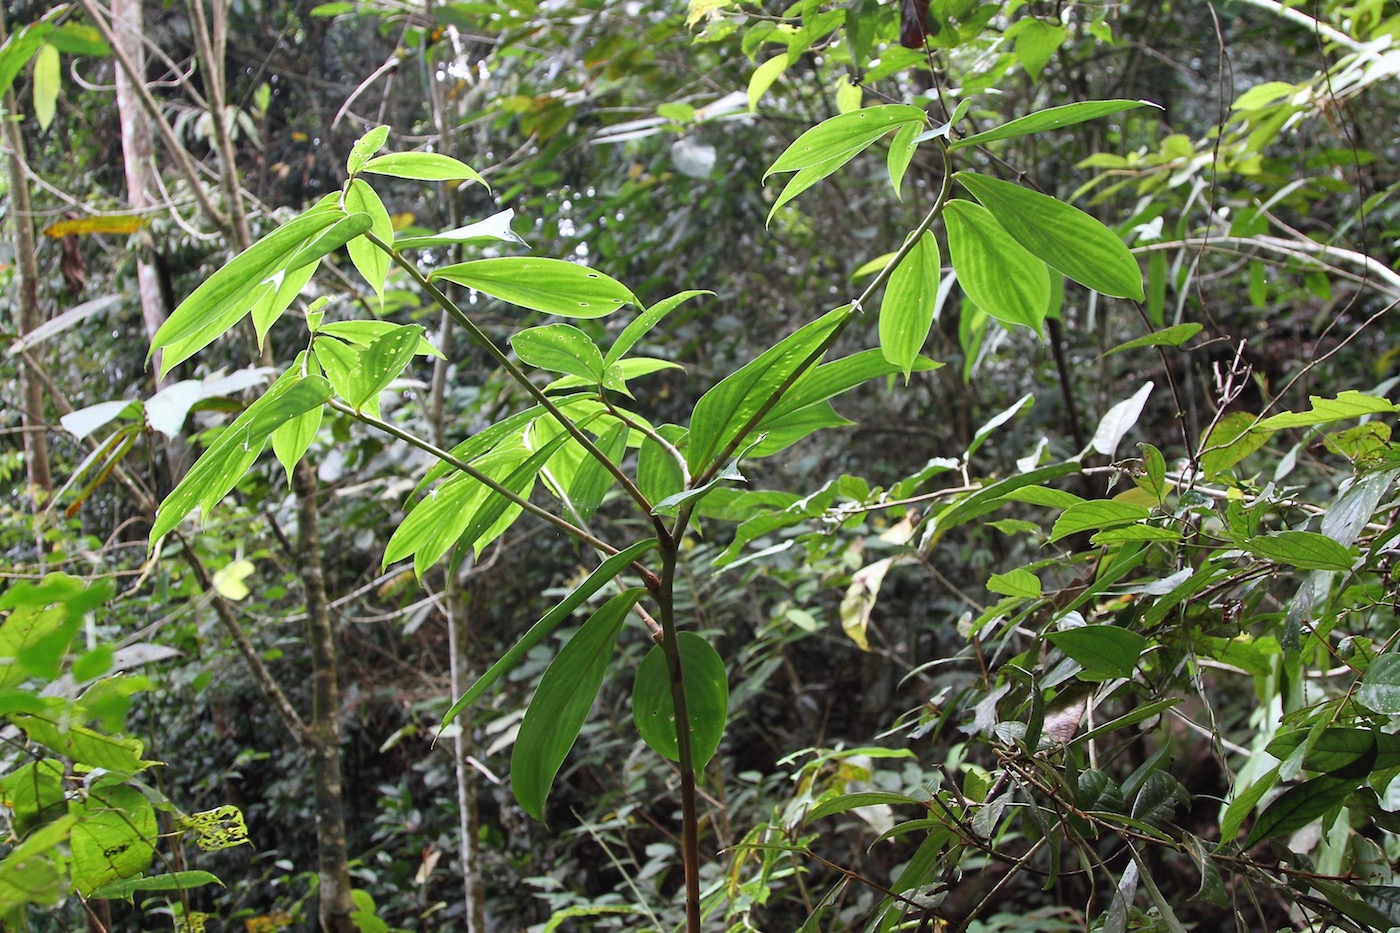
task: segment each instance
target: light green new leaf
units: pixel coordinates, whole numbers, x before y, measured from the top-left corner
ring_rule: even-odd
[[[62,878],[54,860],[64,861],[59,846],[70,838],[72,828],[77,818],[71,815],[64,815],[40,827],[12,848],[0,862],[0,909],[7,910],[32,904],[53,904],[66,890],[66,870]]]
[[[844,163],[891,131],[909,123],[924,124],[928,121],[923,110],[915,106],[895,104],[871,107],[832,117],[803,133],[764,173],[764,179],[775,173],[794,171],[825,164],[837,158]]]
[[[677,636],[694,768],[701,772],[717,750],[727,719],[729,693],[724,661],[706,639],[692,632],[680,632]],[[654,645],[637,669],[632,696],[633,716],[638,732],[649,747],[668,760],[680,761],[676,717],[667,659],[661,645]]]
[[[358,411],[368,400],[377,399],[379,395],[394,379],[398,377],[416,354],[424,332],[422,325],[399,325],[376,339],[360,354],[360,364],[354,375],[354,394],[345,400]]]
[[[154,335],[147,359],[158,349],[164,349],[160,377],[234,326],[250,309],[256,300],[255,289],[285,266],[289,258],[298,252],[303,242],[343,217],[344,213],[334,210],[313,210],[272,232],[210,276],[181,303]]]
[[[945,207],[945,217],[950,255],[957,278],[964,291],[979,309],[1007,325],[1024,325],[1039,334],[1049,306],[1051,291],[1049,274],[1045,263],[1026,250],[1003,228],[985,207],[963,200],[951,200]]]
[[[655,538],[647,538],[632,545],[605,560],[572,592],[561,602],[548,612],[519,639],[513,647],[494,664],[458,699],[443,717],[442,726],[450,724],[462,710],[478,699],[503,675],[516,667],[531,649],[556,628],[576,609],[599,590],[608,584],[631,564],[657,547]]]
[[[97,57],[105,57],[111,55],[111,49],[101,37],[101,33],[92,26],[76,22],[69,21],[58,27],[50,34],[49,40],[59,51],[67,54]]]
[[[771,433],[789,416],[814,406],[872,380],[885,377],[903,370],[900,366],[887,360],[880,349],[869,349],[811,368],[791,386],[759,425],[757,430]],[[912,371],[919,372],[940,368],[943,364],[920,357],[913,362]]]
[[[347,213],[367,213],[372,219],[370,230],[380,241],[387,243],[392,241],[394,232],[391,218],[376,192],[363,179],[355,178],[343,195],[343,207]],[[384,287],[391,261],[389,255],[362,236],[350,240],[346,246],[353,264],[373,290],[382,304]]]
[[[615,648],[615,644],[628,613],[645,591],[634,587],[614,597],[597,610],[561,650],[545,672],[524,716],[513,748],[511,762],[511,787],[517,801],[528,814],[543,822],[544,806],[554,778],[577,737],[595,700]]]
[[[989,591],[1001,595],[1029,598],[1038,598],[1042,591],[1041,581],[1030,570],[1020,568],[1001,574],[994,574],[989,577],[986,586]]]
[[[319,259],[286,272],[279,271],[255,292],[256,298],[250,310],[259,347],[263,347],[268,330],[285,312],[314,274],[319,264]]]
[[[0,94],[9,89],[20,72],[54,29],[52,20],[66,15],[69,9],[65,4],[54,4],[40,21],[27,24],[11,35],[0,48]]]
[[[747,89],[748,104],[750,112],[755,111],[758,103],[761,98],[784,71],[789,63],[789,57],[787,53],[780,53],[756,68],[750,79]]]
[[[789,179],[771,207],[764,223],[769,224],[780,208],[839,169],[850,159],[846,156],[837,156],[823,162],[800,169]]]
[[[1056,129],[1105,116],[1146,106],[1158,107],[1149,101],[1133,100],[1107,100],[1074,103],[1041,111],[1009,122],[993,129],[954,141],[949,148],[955,150],[1003,139],[1018,137],[1052,129]]]
[[[1311,409],[1304,412],[1284,412],[1264,419],[1258,427],[1267,431],[1310,427],[1342,420],[1347,420],[1373,414],[1388,414],[1397,411],[1397,406],[1385,399],[1352,390],[1339,393],[1336,399],[1310,396]]]
[[[585,266],[561,260],[529,257],[504,257],[465,262],[436,269],[430,277],[444,279],[469,287],[506,302],[537,311],[575,318],[595,318],[608,315],[627,303],[636,303],[635,297],[628,288],[612,278]]]
[[[160,505],[150,536],[152,545],[179,524],[194,508],[199,507],[205,516],[247,473],[265,446],[270,435],[284,423],[324,403],[332,394],[331,383],[319,376],[301,377],[297,370],[289,370],[259,399],[251,405],[230,424]]]
[[[597,457],[586,455],[567,487],[567,498],[584,522],[588,521],[596,511],[614,480],[613,475]],[[629,427],[619,421],[598,437],[596,444],[599,450],[613,463],[620,463],[626,452]]]
[[[468,524],[455,543],[458,550],[471,546],[475,556],[479,557],[483,550],[509,528],[523,512],[522,507],[494,491],[488,491],[482,506],[474,511]],[[501,481],[501,485],[522,499],[528,499],[545,465],[570,438],[562,432],[543,444]],[[427,568],[427,564],[416,560],[415,569],[420,577]]]
[[[322,324],[315,332],[336,337],[355,347],[366,348],[375,340],[400,326],[389,321],[371,320],[349,320]],[[417,355],[433,356],[441,359],[444,355],[424,336],[419,342],[416,351]]]
[[[936,237],[930,232],[924,232],[919,241],[891,273],[879,311],[879,337],[881,349],[886,359],[900,368],[907,381],[932,326],[941,276],[941,258]]]
[[[1388,715],[1400,715],[1400,655],[1387,654],[1376,658],[1368,666],[1361,685],[1356,692],[1357,700],[1374,711]]]
[[[388,137],[389,127],[385,125],[371,128],[353,145],[347,160],[347,174],[352,178],[359,173],[373,154],[382,148]]]
[[[706,290],[687,290],[659,301],[630,321],[609,349],[604,358],[605,365],[610,366],[619,361],[630,352],[640,339],[644,336],[664,318],[689,299],[702,295],[713,295],[713,292]]]
[[[87,795],[70,803],[70,814],[77,817],[69,840],[73,886],[78,893],[87,896],[100,887],[141,874],[151,866],[158,831],[154,808],[135,787],[103,782],[92,788]]]
[[[730,445],[747,422],[779,387],[797,371],[845,318],[854,312],[849,305],[834,310],[805,325],[707,391],[696,404],[692,417],[687,461],[691,472],[698,475],[724,448]]]
[[[288,272],[298,269],[305,265],[313,263],[340,248],[353,239],[362,235],[373,227],[374,219],[367,213],[360,212],[347,215],[338,220],[329,228],[309,243],[288,261],[286,268]]]
[[[1305,570],[1323,570],[1343,572],[1351,569],[1356,559],[1350,550],[1331,538],[1318,533],[1302,531],[1285,531],[1256,537],[1245,542],[1244,549],[1255,556]]]
[[[894,192],[897,198],[902,200],[902,180],[919,144],[919,137],[922,124],[910,122],[901,126],[891,144],[887,158],[887,169]]]
[[[34,62],[32,95],[36,120],[41,129],[47,130],[54,118],[57,98],[60,87],[60,61],[59,50],[51,44],[45,43],[39,50]]]
[[[1092,674],[1116,678],[1130,677],[1136,668],[1138,659],[1148,645],[1148,640],[1142,635],[1114,625],[1087,625],[1062,631],[1048,633],[1047,637],[1058,648]]]
[[[312,351],[319,367],[331,384],[336,394],[342,399],[347,400],[356,393],[357,376],[364,347],[355,347],[321,333],[312,343]]]
[[[469,180],[490,188],[484,177],[461,161],[443,154],[423,152],[404,152],[387,154],[370,159],[363,165],[363,172],[416,180],[436,181]]]
[[[1274,432],[1257,425],[1255,416],[1247,412],[1232,412],[1221,418],[1214,426],[1207,437],[1203,438],[1200,464],[1205,479],[1210,480],[1223,471],[1231,468],[1268,443]]]
[[[1103,354],[1104,357],[1129,350],[1153,346],[1165,346],[1178,347],[1201,332],[1203,328],[1201,324],[1192,322],[1168,327],[1144,336],[1121,343]]]
[[[510,337],[510,344],[522,361],[537,368],[581,377],[595,384],[603,381],[605,367],[603,354],[589,336],[578,328],[568,324],[552,324],[519,331]]]
[[[1142,300],[1145,296],[1141,272],[1136,260],[1120,237],[1099,221],[1069,204],[1010,182],[968,172],[960,172],[953,176],[989,210],[1003,229],[1031,253],[1072,280],[1107,295]]]
[[[1070,535],[1085,531],[1096,531],[1131,524],[1147,518],[1151,511],[1143,506],[1131,503],[1108,500],[1091,500],[1070,505],[1055,522],[1050,539],[1052,543]]]

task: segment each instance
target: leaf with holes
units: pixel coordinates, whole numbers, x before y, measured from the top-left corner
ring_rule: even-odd
[[[645,591],[636,587],[615,596],[594,613],[560,651],[543,675],[521,723],[511,757],[511,787],[517,801],[526,812],[542,822],[545,803],[555,776],[575,741],[595,700],[615,648],[615,644],[628,613]]]
[[[510,344],[522,361],[540,369],[577,376],[596,384],[604,381],[605,367],[603,354],[591,338],[576,326],[560,323],[531,328],[516,333],[510,337]]]

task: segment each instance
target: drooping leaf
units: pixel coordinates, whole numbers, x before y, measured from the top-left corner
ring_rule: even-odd
[[[1268,806],[1255,823],[1245,843],[1246,850],[1261,840],[1290,833],[1307,825],[1341,804],[1361,784],[1361,779],[1342,776],[1320,775],[1288,790]]]
[[[928,119],[922,109],[908,105],[893,104],[866,108],[830,118],[803,133],[764,173],[764,179],[775,173],[795,171],[840,159],[842,164],[894,129],[910,123],[923,125]]]
[[[313,260],[287,272],[278,271],[254,293],[256,297],[250,311],[260,349],[265,343],[266,334],[296,298],[315,273],[320,262]]]
[[[574,510],[587,522],[594,514],[614,481],[613,475],[596,457],[585,454],[584,460],[568,485],[566,495]],[[629,427],[619,421],[599,436],[596,442],[598,448],[612,463],[620,463],[626,452]]]
[[[1113,457],[1124,435],[1135,425],[1154,386],[1153,382],[1149,380],[1132,396],[1115,404],[1103,416],[1089,445],[1091,449],[1109,457]]]
[[[902,180],[918,146],[921,124],[911,122],[900,127],[892,141],[887,159],[887,167],[893,189],[897,198],[902,199]]]
[[[1312,532],[1300,531],[1285,531],[1254,537],[1244,543],[1244,549],[1258,557],[1305,570],[1320,570],[1343,571],[1350,570],[1356,559],[1350,550],[1327,536]]]
[[[789,60],[788,53],[780,53],[757,67],[751,76],[747,88],[747,98],[750,112],[755,111],[758,103],[767,91],[787,67]]]
[[[369,231],[381,241],[387,243],[392,241],[394,231],[392,220],[377,193],[362,179],[354,178],[343,196],[343,207],[347,213],[367,213],[373,221]],[[391,262],[390,256],[362,235],[348,241],[346,247],[353,264],[369,285],[382,304],[384,288]]]
[[[60,84],[60,58],[59,51],[53,44],[45,43],[40,48],[34,59],[32,93],[33,103],[36,120],[41,130],[47,130],[53,121]]]
[[[70,805],[70,813],[78,818],[70,836],[71,867],[74,890],[85,896],[104,886],[145,872],[151,866],[157,834],[157,827],[154,807],[135,787],[103,781]]]
[[[979,145],[998,140],[1012,138],[1063,127],[1146,106],[1159,106],[1147,101],[1135,100],[1106,100],[1080,102],[1051,108],[1010,121],[998,127],[962,138],[950,143],[950,151]]]
[[[54,29],[53,20],[67,14],[68,8],[62,5],[55,5],[38,21],[26,24],[11,34],[0,48],[0,95],[8,90],[20,72]]]
[[[516,667],[529,651],[568,617],[573,611],[630,565],[658,546],[655,538],[646,538],[607,558],[573,591],[534,625],[456,701],[443,718],[442,726],[450,724],[461,711],[480,697],[504,674]]]
[[[1068,656],[1078,662],[1087,672],[1111,678],[1124,678],[1132,676],[1140,656],[1148,644],[1147,639],[1138,633],[1113,625],[1086,625],[1048,634],[1047,638]]]
[[[1066,508],[1054,524],[1050,540],[1054,542],[1071,535],[1086,531],[1096,531],[1128,525],[1146,519],[1150,514],[1150,510],[1137,504],[1112,500],[1092,500],[1073,504]]]
[[[995,217],[997,221],[1021,246],[1050,266],[1076,282],[1107,295],[1143,300],[1144,296],[1141,271],[1136,260],[1118,235],[1093,217],[1066,203],[1016,184],[968,172],[959,172],[954,176]]]
[[[1204,330],[1201,324],[1191,322],[1165,328],[1144,336],[1121,343],[1104,353],[1105,357],[1121,352],[1151,346],[1163,346],[1178,347]]]
[[[729,691],[725,666],[721,657],[706,639],[692,632],[679,632],[677,638],[689,725],[692,757],[696,772],[703,769],[717,750],[727,721]],[[680,761],[677,733],[677,723],[667,659],[661,645],[651,647],[637,670],[632,697],[634,722],[643,740],[657,753],[672,761]]]
[[[321,406],[332,394],[331,383],[319,376],[302,377],[294,370],[289,370],[259,399],[251,405],[229,425],[160,505],[150,536],[151,546],[179,524],[194,508],[199,507],[205,515],[244,477],[263,449],[273,431],[288,421],[313,408]]]
[[[398,249],[417,249],[438,246],[466,244],[487,241],[509,241],[523,244],[523,240],[512,231],[511,226],[514,216],[514,209],[506,209],[474,223],[437,234],[396,238],[394,245]]]
[[[900,368],[907,380],[926,340],[933,321],[941,278],[941,259],[936,237],[927,231],[891,274],[879,311],[879,329],[880,347],[886,359]]]
[[[147,359],[158,349],[164,349],[159,376],[163,377],[170,369],[202,349],[237,323],[252,307],[255,289],[278,270],[307,240],[344,216],[340,211],[313,210],[272,232],[210,276],[176,308],[154,336]]]
[[[1039,334],[1048,309],[1051,295],[1049,274],[1044,262],[1027,251],[1006,232],[986,208],[965,200],[952,200],[947,203],[944,214],[951,260],[959,282],[968,296],[981,310],[1005,324],[1026,326]]]
[[[431,275],[472,288],[503,301],[533,310],[575,318],[595,318],[609,315],[628,302],[637,302],[630,290],[614,279],[585,266],[560,260],[528,257],[503,257],[465,262],[436,269]]]
[[[512,753],[510,773],[512,791],[523,810],[543,822],[544,806],[555,776],[576,739],[593,704],[614,651],[616,641],[629,611],[645,591],[639,588],[633,588],[613,597],[592,615],[562,649],[546,670],[522,720]]]
[[[484,177],[461,161],[441,153],[417,152],[402,152],[386,154],[369,159],[362,167],[363,172],[416,180],[437,181],[469,180],[490,188]]]
[[[869,621],[880,592],[884,578],[894,562],[892,558],[885,558],[864,567],[854,573],[840,604],[839,611],[842,629],[862,651],[870,651],[867,632]]]

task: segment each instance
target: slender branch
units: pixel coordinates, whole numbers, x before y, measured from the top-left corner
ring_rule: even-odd
[[[372,233],[365,233],[367,239],[383,251],[433,297],[434,301],[450,315],[527,393],[557,421],[561,427],[609,472],[643,512],[649,516],[658,539],[664,543],[670,541],[670,535],[659,517],[652,514],[653,505],[621,467],[600,450],[591,438],[560,410],[557,404],[529,379],[522,369],[511,360],[471,318],[408,259],[399,252]]]
[[[404,441],[469,476],[529,513],[582,542],[611,555],[619,553],[618,549],[581,528],[512,491],[493,478],[472,466],[462,459],[422,438],[394,425],[359,411],[334,398],[326,403],[332,408],[354,418],[359,421]],[[637,562],[632,566],[642,578],[648,589],[655,591],[661,583],[657,575]]]

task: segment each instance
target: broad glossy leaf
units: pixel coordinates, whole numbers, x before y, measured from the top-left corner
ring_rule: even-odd
[[[693,764],[697,772],[703,770],[718,748],[727,720],[729,692],[724,661],[706,639],[692,632],[679,632],[677,637],[689,724]],[[641,737],[654,751],[671,761],[679,761],[677,722],[667,659],[661,645],[654,645],[637,669],[632,698],[634,721]]]
[[[540,369],[578,376],[595,384],[603,382],[605,366],[603,355],[591,338],[576,326],[560,323],[526,329],[511,336],[510,344],[522,361]]]
[[[1041,581],[1029,570],[1022,568],[999,574],[992,574],[986,584],[989,591],[1002,595],[1030,598],[1038,598],[1042,591]]]
[[[542,821],[545,803],[554,778],[577,737],[595,700],[615,648],[615,644],[628,613],[645,591],[635,587],[614,597],[592,615],[562,649],[546,670],[522,720],[512,753],[510,773],[512,790],[518,802],[527,813]]]
[[[1281,760],[1287,760],[1301,744],[1311,739],[1312,745],[1306,750],[1302,767],[1319,772],[1331,772],[1365,761],[1369,771],[1382,771],[1400,766],[1400,736],[1371,729],[1348,727],[1329,727],[1316,734],[1310,729],[1301,729],[1279,734],[1267,745],[1266,752]],[[1393,661],[1389,666],[1392,670],[1378,672],[1377,686],[1381,686],[1380,695],[1371,698],[1383,706],[1397,706],[1400,702],[1400,689],[1391,689],[1389,681],[1396,681],[1400,687],[1400,676],[1394,669]],[[1365,699],[1366,683],[1365,678],[1357,691],[1357,699],[1365,705],[1379,712],[1386,712]],[[1385,655],[1374,660],[1368,669],[1368,677],[1378,661],[1394,656]]]
[[[304,242],[344,216],[340,211],[313,210],[272,232],[210,276],[176,308],[154,336],[147,359],[158,349],[163,349],[160,377],[204,347],[236,324],[252,307],[256,288],[279,270]]]
[[[1050,540],[1054,542],[1071,535],[1086,531],[1097,531],[1131,524],[1146,519],[1150,514],[1150,510],[1142,505],[1111,500],[1091,500],[1069,505],[1054,523]]]
[[[205,515],[243,478],[259,456],[272,432],[288,421],[324,403],[332,394],[331,383],[319,376],[301,377],[295,370],[289,370],[259,399],[251,405],[228,426],[160,505],[150,537],[152,544],[176,527],[194,508],[199,507]]]
[[[394,235],[392,220],[377,193],[362,179],[354,178],[343,196],[343,207],[349,213],[367,213],[372,220],[370,231],[382,242],[391,243]],[[382,304],[384,287],[391,262],[389,255],[364,237],[360,236],[349,241],[346,246],[353,264],[373,290]]]
[[[1017,137],[1071,125],[1105,116],[1146,106],[1159,106],[1143,100],[1105,100],[1080,102],[1047,109],[1009,122],[993,129],[954,141],[949,148],[953,150],[979,145],[998,140]]]
[[[1058,648],[1081,665],[1087,672],[1111,678],[1124,678],[1132,676],[1140,656],[1149,643],[1142,635],[1114,625],[1087,625],[1047,634],[1047,638]]]
[[[1261,840],[1290,833],[1307,825],[1343,803],[1349,795],[1359,787],[1364,778],[1341,777],[1329,775],[1320,775],[1302,784],[1292,787],[1270,804],[1257,820],[1245,843],[1246,850]]]
[[[443,718],[442,727],[450,724],[462,710],[479,698],[503,675],[516,667],[530,650],[559,625],[596,592],[608,584],[631,564],[657,547],[655,538],[646,538],[609,557],[589,574],[587,578],[562,601],[547,613],[520,638],[513,647],[494,664],[456,701]]]
[[[514,209],[506,209],[472,224],[431,235],[400,237],[393,243],[397,249],[423,248],[436,246],[465,244],[487,241],[513,241],[523,245],[524,241],[512,231],[510,225],[514,217]]]
[[[362,168],[364,172],[416,180],[435,181],[469,180],[490,188],[483,176],[461,161],[443,154],[423,152],[402,152],[388,154],[369,159]]]
[[[932,232],[926,232],[890,275],[879,313],[879,336],[881,349],[886,359],[898,366],[907,380],[927,338],[933,321],[941,278],[941,259],[937,241]]]
[[[1141,300],[1145,297],[1141,272],[1136,260],[1118,235],[1099,221],[1067,203],[1016,184],[968,172],[959,172],[954,177],[981,202],[1011,236],[1031,253],[1072,280],[1107,295]]]
[[[944,214],[952,263],[963,290],[979,309],[1007,325],[1024,325],[1039,334],[1049,307],[1051,293],[1049,273],[1044,263],[1017,243],[983,206],[962,200],[953,200],[947,203]]]
[[[764,179],[774,173],[794,171],[828,163],[839,158],[841,165],[894,129],[909,123],[923,125],[928,121],[923,109],[908,105],[894,104],[866,108],[830,118],[803,133],[764,173]]]
[[[47,715],[12,715],[10,720],[25,733],[30,740],[43,746],[56,754],[92,768],[101,768],[125,774],[139,773],[161,762],[141,759],[144,745],[139,739],[114,736],[68,721],[62,729]],[[70,718],[65,712],[65,720]]]
[[[396,378],[400,375],[415,355],[423,337],[423,327],[419,325],[399,325],[374,340],[360,355],[360,366],[356,373],[355,394],[345,400],[358,410],[370,399],[377,399],[380,393]]]
[[[73,887],[84,896],[105,885],[141,874],[151,866],[158,832],[154,808],[138,789],[121,784],[104,782],[92,788],[88,794],[72,802],[69,812],[78,818],[69,839]]]
[[[1351,569],[1356,559],[1355,555],[1347,548],[1325,535],[1303,531],[1285,531],[1252,538],[1244,543],[1244,549],[1255,556],[1304,570],[1326,570],[1343,572]]]
[[[347,174],[352,177],[360,172],[367,161],[381,148],[387,140],[390,127],[382,125],[370,129],[355,142],[347,159]]]
[[[691,473],[698,474],[727,446],[734,441],[744,425],[774,393],[806,363],[829,336],[853,311],[851,306],[842,306],[805,325],[707,391],[696,404],[692,418],[687,459]]]
[[[1367,668],[1361,684],[1356,691],[1356,699],[1367,707],[1377,712],[1389,715],[1400,715],[1400,655],[1386,654],[1372,660]]]
[[[431,275],[469,287],[506,302],[537,311],[575,318],[595,318],[608,315],[627,303],[637,301],[628,288],[612,278],[585,266],[560,260],[526,257],[504,257],[470,261],[437,269]]]
[[[1203,326],[1197,323],[1191,322],[1165,328],[1144,336],[1123,342],[1103,354],[1105,357],[1124,351],[1146,347],[1157,346],[1177,347],[1194,337],[1203,330]]]

